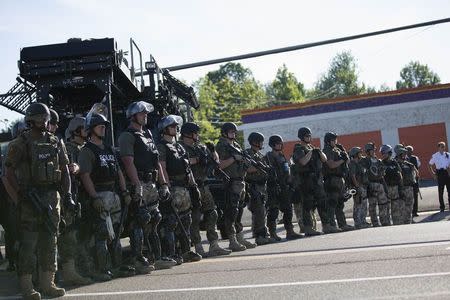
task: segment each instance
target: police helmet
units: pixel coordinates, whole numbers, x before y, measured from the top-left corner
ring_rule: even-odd
[[[30,104],[26,110],[25,115],[25,122],[28,123],[32,121],[40,121],[44,120],[45,121],[49,121],[50,119],[50,112],[48,106],[43,103],[35,102],[31,104]]]
[[[359,147],[352,147],[349,152],[349,156],[351,157],[355,157],[360,153],[362,152],[362,149]]]
[[[231,122],[227,122],[223,124],[221,128],[221,133],[222,135],[226,135],[229,131],[237,131],[237,127],[235,123]]]
[[[394,146],[394,151],[396,155],[398,155],[403,152],[406,152],[406,149],[405,149],[403,144],[398,144]]]
[[[383,154],[392,154],[392,150],[393,150],[391,146],[389,145],[382,145],[380,149],[380,152]]]
[[[298,138],[303,141],[304,141],[305,136],[310,135],[312,134],[311,129],[308,127],[301,127],[298,131]]]
[[[409,145],[405,147],[406,150],[411,152],[415,151],[414,150],[413,146]]]
[[[51,108],[49,109],[50,113],[50,124],[55,125],[57,125],[59,122],[59,117],[58,113],[53,109]]]
[[[12,138],[14,139],[23,131],[27,128],[27,124],[23,121],[18,121],[12,126],[11,131]]]
[[[366,152],[370,151],[371,150],[375,150],[375,144],[372,142],[370,142],[366,144],[364,148]]]
[[[128,119],[132,117],[134,115],[141,112],[149,113],[154,111],[154,106],[151,104],[144,101],[135,101],[137,102],[132,102],[128,107],[126,112],[126,116]]]
[[[192,122],[188,122],[184,124],[183,124],[180,131],[182,135],[188,135],[194,133],[198,133],[200,130],[200,128],[196,123]]]
[[[103,114],[96,113],[92,113],[89,118],[86,118],[85,128],[88,130],[92,130],[95,126],[102,125],[108,126],[110,123],[107,119]]]
[[[281,136],[279,135],[273,135],[269,137],[269,146],[273,148],[277,144],[283,143],[283,140]]]
[[[86,122],[86,118],[82,117],[75,117],[70,120],[70,121],[67,128],[69,134],[71,134],[81,127],[83,127],[84,129]]]
[[[327,132],[324,137],[324,140],[325,144],[329,144],[332,140],[336,140],[338,135],[336,133],[332,132]]]
[[[264,135],[259,132],[251,132],[248,137],[248,141],[251,145],[256,143],[260,143],[264,141]]]
[[[170,115],[163,117],[158,123],[158,129],[161,133],[164,129],[174,124],[179,125],[183,123],[182,119],[180,116],[176,115]]]

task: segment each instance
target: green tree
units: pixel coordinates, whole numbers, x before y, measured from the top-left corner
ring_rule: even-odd
[[[284,104],[287,102],[300,102],[304,101],[304,93],[305,95],[304,85],[298,81],[294,74],[288,70],[284,63],[277,71],[275,79],[267,86],[266,91],[269,97],[270,101],[270,105],[275,105]]]
[[[312,99],[333,98],[342,96],[357,95],[365,92],[366,88],[364,84],[359,83],[357,71],[357,66],[356,61],[352,54],[348,51],[340,53],[338,53],[332,60],[329,68],[326,74],[322,75],[309,95]]]
[[[423,65],[419,63],[421,62],[415,61],[411,61],[409,64],[402,68],[400,72],[400,80],[396,82],[397,89],[408,88],[413,88],[423,86],[439,84],[440,80],[439,76],[430,69],[427,65]]]

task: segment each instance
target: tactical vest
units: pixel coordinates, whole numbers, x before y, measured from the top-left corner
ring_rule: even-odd
[[[319,172],[322,167],[322,164],[319,157],[314,157],[314,152],[310,160],[306,165],[302,165],[298,163],[298,159],[295,155],[296,150],[303,150],[306,156],[309,152],[313,150],[312,146],[308,145],[307,146],[300,144],[296,144],[294,147],[294,162],[297,167],[297,171],[301,176],[312,173]]]
[[[365,157],[367,158],[363,158],[363,159],[368,161],[367,165],[368,169],[367,168],[368,178],[370,182],[381,182],[383,178],[384,174],[384,171],[385,167],[384,167],[382,162],[378,159],[377,158],[375,162],[369,157]]]
[[[66,144],[66,149],[68,154],[69,162],[72,163],[77,163],[79,155],[82,145],[80,145],[74,142],[69,142],[67,143]]]
[[[327,177],[333,176],[342,177],[344,176],[344,169],[345,163],[344,163],[339,166],[335,168],[329,168],[327,164],[324,164],[323,171],[324,169],[324,176]],[[340,156],[340,150],[336,147],[332,148],[331,146],[327,145],[326,145],[323,151],[327,154],[327,160],[339,161],[341,159]],[[333,157],[329,157],[328,156],[330,156],[329,153],[332,153]]]
[[[132,128],[128,128],[127,131],[132,134],[135,138],[134,149],[134,164],[138,172],[146,173],[150,173],[157,169],[159,154],[155,144],[154,144],[152,135],[149,130],[141,131],[136,130]]]
[[[206,180],[210,166],[207,166],[201,163],[200,163],[195,164],[190,166],[191,169],[197,184],[201,184],[202,183]],[[202,151],[206,153],[206,146],[201,144],[194,144],[191,146],[186,144],[182,142],[180,142],[180,143],[186,151],[190,159],[191,158],[199,158],[199,153],[196,151]],[[203,149],[198,149],[198,148],[202,148]]]
[[[276,173],[277,177],[280,181],[285,180],[288,178],[291,171],[291,168],[295,169],[294,166],[290,166],[289,162],[284,155],[284,154],[279,155],[272,151],[266,154],[266,158],[268,161],[271,167],[274,168]]]
[[[401,173],[398,169],[398,165],[397,164],[394,160],[390,159],[386,161],[383,161],[384,166],[386,167],[385,174],[385,180],[387,185],[389,186],[393,186],[400,185],[401,183]]]
[[[258,170],[255,172],[251,173],[247,173],[246,176],[245,180],[250,183],[265,184],[267,180],[267,174],[262,173],[262,172]],[[265,165],[264,156],[259,152],[255,152],[250,148],[245,150],[245,154],[246,153],[252,157],[256,162],[263,162]]]
[[[187,169],[189,165],[188,156],[186,151],[180,144],[176,143],[167,142],[165,139],[160,142],[166,147],[166,170],[168,174],[169,178],[177,176],[187,175],[188,170]]]
[[[416,182],[415,177],[415,173],[414,166],[412,163],[405,161],[399,161],[400,166],[402,170],[403,181],[403,185],[408,186],[413,186]]]
[[[92,181],[96,187],[107,185],[114,184],[117,178],[118,174],[118,165],[116,157],[111,147],[105,145],[103,149],[96,145],[91,142],[87,142],[84,147],[90,149],[93,153],[95,157],[95,163],[92,168],[90,175]]]
[[[38,186],[59,184],[61,181],[61,171],[59,167],[59,158],[58,147],[60,142],[58,138],[52,134],[47,132],[45,134],[46,142],[35,141],[33,142],[24,134],[20,136],[25,140],[27,147],[27,155],[29,163],[29,167],[30,177],[32,185]]]

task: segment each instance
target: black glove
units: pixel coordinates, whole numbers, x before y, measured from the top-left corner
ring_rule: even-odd
[[[201,195],[200,191],[196,185],[189,187],[189,190],[191,198],[192,206],[195,208],[201,208]]]
[[[70,213],[77,214],[78,205],[76,205],[76,204],[72,198],[72,194],[69,192],[65,195],[63,203],[65,209]]]
[[[347,162],[349,159],[349,157],[347,153],[343,151],[341,151],[340,154],[340,159],[341,159],[345,162]]]

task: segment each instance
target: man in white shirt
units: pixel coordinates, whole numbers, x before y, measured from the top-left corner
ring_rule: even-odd
[[[444,150],[447,148],[444,142],[438,142],[438,152],[434,153],[429,163],[429,167],[432,174],[434,178],[438,183],[438,189],[440,208],[441,212],[443,212],[445,208],[443,197],[444,187],[446,187],[448,196],[449,206],[450,210],[450,178],[449,174],[450,166],[450,154]]]

